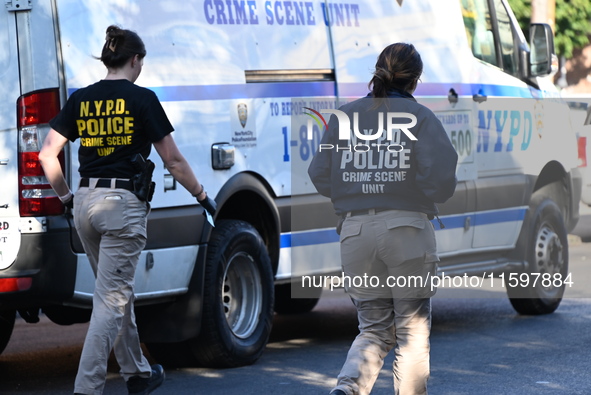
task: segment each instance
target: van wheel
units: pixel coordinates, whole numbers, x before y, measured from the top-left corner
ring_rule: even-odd
[[[70,325],[78,323],[84,323],[89,322],[92,313],[92,309],[84,309],[67,306],[52,305],[50,306],[46,306],[42,308],[44,314],[53,322],[59,325]]]
[[[322,288],[315,288],[308,291],[313,293],[310,298],[292,298],[291,291],[291,284],[283,284],[275,286],[275,305],[274,309],[277,314],[300,314],[310,312],[317,304],[322,292]]]
[[[193,367],[198,363],[191,351],[190,344],[191,340],[186,341],[166,343],[156,343],[150,342],[145,344],[151,357],[166,368],[168,367],[172,368],[183,367]]]
[[[15,322],[16,312],[15,310],[0,310],[0,354],[4,351],[11,337]]]
[[[567,233],[559,207],[549,198],[534,199],[530,209],[531,214],[526,236],[528,240],[525,250],[526,265],[524,271],[517,276],[519,286],[511,288],[508,276],[511,273],[505,273],[505,280],[510,301],[515,310],[521,314],[528,315],[535,315],[546,314],[554,312],[561,302],[565,288],[565,283],[568,270],[568,248]],[[526,287],[525,281],[529,281]]]
[[[235,220],[221,220],[215,227],[208,246],[204,285],[202,325],[200,335],[189,343],[193,353],[201,365],[212,367],[235,367],[254,363],[261,355],[267,343],[271,331],[273,315],[273,286],[274,280],[269,256],[264,243],[256,229],[247,222]]]

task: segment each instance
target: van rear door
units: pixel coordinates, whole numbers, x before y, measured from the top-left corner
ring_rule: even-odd
[[[15,261],[20,245],[20,222],[18,201],[17,156],[16,101],[20,94],[17,43],[16,14],[7,7],[0,7],[0,56],[0,106],[0,254],[0,271],[7,268]]]

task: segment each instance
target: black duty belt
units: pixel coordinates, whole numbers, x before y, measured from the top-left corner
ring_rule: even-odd
[[[124,189],[133,192],[134,190],[132,181],[128,180],[124,180],[116,179],[114,185],[114,187],[118,189]],[[112,179],[98,179],[97,184],[96,182],[96,187],[101,188],[111,188]],[[90,187],[90,179],[86,178],[82,178],[80,182],[80,187]]]
[[[386,208],[388,209],[373,209],[357,210],[353,210],[345,214],[345,217],[349,217],[363,215],[374,215],[380,212],[392,210],[393,209]]]

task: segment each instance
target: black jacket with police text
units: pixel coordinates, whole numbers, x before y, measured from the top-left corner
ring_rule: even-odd
[[[379,100],[368,96],[344,105],[339,109],[347,114],[350,124],[349,139],[339,139],[339,118],[332,114],[317,152],[307,172],[320,194],[331,198],[337,214],[342,215],[349,211],[371,209],[395,209],[422,212],[428,214],[437,214],[435,203],[443,203],[453,195],[457,183],[455,173],[458,156],[440,121],[432,111],[420,104],[410,94],[394,91],[389,93],[389,99]],[[400,126],[407,124],[411,126],[414,120],[412,116],[416,117],[416,125],[411,127]],[[366,139],[369,135],[380,136],[374,140]],[[353,130],[357,130],[363,138],[357,137]],[[387,130],[389,126],[391,133],[390,140]]]

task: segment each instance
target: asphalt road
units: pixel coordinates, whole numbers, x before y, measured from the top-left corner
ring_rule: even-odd
[[[430,394],[461,395],[487,394],[552,395],[591,394],[591,290],[588,286],[591,282],[591,243],[580,242],[586,239],[585,232],[575,228],[570,247],[570,268],[573,274],[574,286],[567,290],[566,297],[556,312],[550,315],[530,317],[516,314],[502,291],[477,291],[459,298],[449,290],[441,290],[433,301],[433,316]],[[241,395],[245,394],[286,395],[328,394],[343,362],[350,344],[357,333],[355,311],[347,297],[340,291],[325,293],[318,306],[311,313],[294,316],[276,316],[271,339],[264,354],[255,365],[240,368],[220,370],[200,368],[167,369],[167,382],[156,394]],[[58,326],[44,318],[40,324],[31,325],[19,320],[10,343],[0,358],[0,394],[71,394],[86,325]],[[372,394],[377,395],[392,394],[391,354],[386,362]],[[111,358],[105,394],[126,394],[125,386],[118,374],[116,362]],[[591,221],[591,215],[582,222]]]

